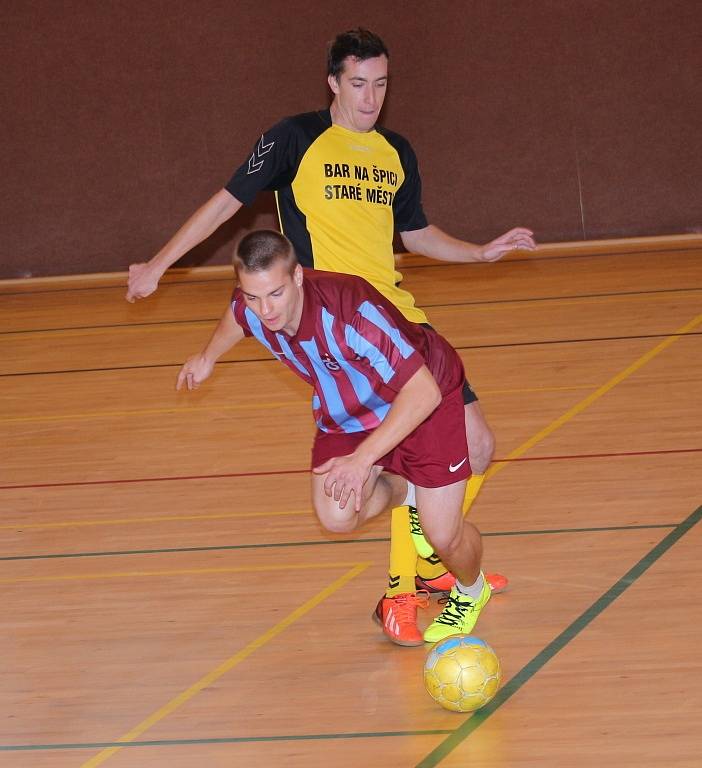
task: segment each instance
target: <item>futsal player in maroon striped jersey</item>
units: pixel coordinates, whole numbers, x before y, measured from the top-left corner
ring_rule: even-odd
[[[434,642],[454,633],[469,633],[490,596],[490,587],[480,569],[482,546],[478,528],[463,518],[462,505],[470,467],[463,418],[463,366],[455,350],[436,331],[408,321],[394,305],[362,278],[301,268],[289,241],[280,233],[265,230],[249,233],[239,244],[234,261],[239,284],[212,337],[202,352],[188,359],[178,374],[177,387],[197,388],[212,372],[216,360],[247,335],[253,336],[294,373],[314,387],[313,410],[317,428],[312,450],[312,503],[323,526],[333,532],[350,532],[369,519],[404,502],[415,501],[426,537],[457,579],[443,610],[424,633],[424,641]],[[384,622],[394,621],[392,610],[381,615]]]

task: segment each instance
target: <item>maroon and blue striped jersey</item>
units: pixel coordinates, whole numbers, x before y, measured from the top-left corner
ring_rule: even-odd
[[[301,320],[296,334],[291,336],[283,331],[270,331],[247,305],[239,289],[235,290],[232,301],[234,318],[248,336],[253,336],[279,360],[314,388],[312,404],[315,421],[320,430],[331,433],[371,431],[382,422],[401,388],[423,364],[427,366],[444,395],[462,386],[465,375],[460,358],[447,341],[432,329],[408,321],[396,307],[365,280],[356,276],[305,269],[303,284],[303,306]]]

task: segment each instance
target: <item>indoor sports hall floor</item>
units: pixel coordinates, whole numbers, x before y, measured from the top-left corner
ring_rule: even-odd
[[[324,536],[309,509],[307,468],[312,427],[306,387],[247,339],[197,393],[175,393],[174,378],[181,362],[205,341],[231,290],[224,269],[173,275],[152,298],[129,306],[118,277],[0,283],[1,370],[0,584],[2,588],[0,755],[1,768],[328,766],[339,768],[590,766],[697,768],[702,764],[701,557],[702,509],[702,238],[682,238],[541,249],[497,264],[458,266],[407,258],[404,279],[437,328],[458,348],[498,440],[495,464],[470,515],[485,535],[485,567],[507,574],[512,588],[489,602],[474,632],[494,646],[505,669],[503,686],[494,702],[472,718],[444,712],[424,692],[420,678],[425,650],[389,644],[369,618],[386,579],[389,519],[380,519],[354,537]],[[420,622],[439,609],[435,600]]]

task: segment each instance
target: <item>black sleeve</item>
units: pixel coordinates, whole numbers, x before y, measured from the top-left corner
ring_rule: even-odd
[[[257,194],[263,190],[276,190],[292,182],[294,176],[296,152],[296,135],[290,119],[286,118],[262,135],[253,148],[249,157],[237,170],[225,186],[232,195],[246,205],[252,204]]]
[[[396,194],[393,203],[394,225],[397,232],[411,231],[425,228],[428,224],[421,202],[421,182],[416,155],[409,143],[403,140],[397,147],[405,175],[405,179]]]

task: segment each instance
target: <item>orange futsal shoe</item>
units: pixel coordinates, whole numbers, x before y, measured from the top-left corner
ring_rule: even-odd
[[[423,590],[417,593],[405,593],[390,597],[383,596],[378,603],[372,617],[382,628],[385,635],[393,642],[402,646],[419,646],[424,644],[423,636],[417,626],[417,607],[428,607],[428,594]]]
[[[455,577],[449,571],[432,579],[424,579],[416,575],[415,583],[418,590],[426,591],[431,594],[440,593],[444,593],[448,594],[455,583]],[[492,594],[498,594],[504,591],[508,585],[508,579],[500,573],[490,573],[485,575],[485,579],[489,583]]]

